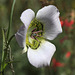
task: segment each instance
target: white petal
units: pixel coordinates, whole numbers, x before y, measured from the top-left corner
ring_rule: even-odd
[[[15,35],[16,39],[18,43],[21,47],[25,47],[25,42],[27,30],[25,26],[23,26],[25,25],[21,26],[17,33]]]
[[[47,41],[43,41],[45,42],[42,42],[38,49],[34,50],[30,48],[29,48],[27,53],[29,62],[34,66],[36,67],[36,68],[45,66],[49,66],[50,64],[51,59],[56,49],[56,47],[51,43]]]
[[[35,14],[33,10],[29,9],[26,10],[22,13],[20,18],[22,22],[23,22],[27,29],[29,27],[30,23],[35,16]]]
[[[55,6],[51,5],[47,6],[45,6],[45,7],[39,10],[36,16],[36,18],[42,22],[44,24],[45,28],[45,32],[44,37],[50,40],[53,40],[58,34],[62,32],[62,30],[59,18],[59,14],[60,14],[58,10]]]

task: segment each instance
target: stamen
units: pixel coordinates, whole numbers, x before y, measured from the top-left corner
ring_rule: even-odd
[[[38,28],[35,28],[31,31],[33,32]]]
[[[34,36],[31,36],[32,39],[35,39]]]
[[[40,42],[35,36],[34,39],[38,41],[39,42]]]
[[[31,47],[32,49],[37,49],[40,46],[41,40],[43,35],[43,27],[44,27],[43,24],[39,21],[35,19],[33,21],[32,20],[30,25],[28,29],[28,35],[27,35],[27,40],[26,43],[28,47]],[[28,37],[31,37],[32,39],[29,39]],[[29,32],[31,32],[29,33]],[[33,39],[33,40],[32,40]]]
[[[42,36],[37,34],[40,32],[44,32],[42,30],[34,32],[37,28],[36,28],[32,30],[31,38],[37,40],[39,43],[40,41],[36,38],[38,37],[42,37]]]
[[[35,33],[44,32],[41,30],[40,31],[32,32]]]

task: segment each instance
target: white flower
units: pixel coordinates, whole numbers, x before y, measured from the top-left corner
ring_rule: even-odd
[[[36,16],[35,18],[35,14],[33,10],[29,9],[25,10],[22,14],[20,18],[24,25],[22,26],[21,27],[15,35],[16,37],[16,39],[20,46],[24,48],[23,52],[26,52],[27,50],[27,54],[29,62],[34,66],[38,68],[39,67],[46,66],[50,65],[50,62],[53,55],[56,50],[56,48],[53,44],[46,40],[44,39],[53,40],[60,32],[61,34],[62,30],[59,18],[59,14],[60,14],[58,10],[55,6],[51,5],[47,6],[46,6],[41,9],[37,12]]]

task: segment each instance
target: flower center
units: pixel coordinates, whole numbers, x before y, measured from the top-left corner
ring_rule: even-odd
[[[26,40],[26,44],[29,48],[30,47],[35,50],[36,49],[40,46],[41,40],[43,39],[44,25],[39,21],[35,19],[33,20],[32,20],[30,25],[29,26],[28,30],[27,31]]]

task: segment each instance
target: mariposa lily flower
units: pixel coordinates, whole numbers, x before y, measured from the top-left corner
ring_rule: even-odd
[[[37,12],[36,16],[35,18],[35,14],[33,10],[29,9],[26,10],[22,13],[20,18],[24,25],[22,26],[21,27],[15,35],[16,37],[16,39],[19,45],[24,48],[23,51],[23,53],[27,51],[27,54],[29,62],[34,66],[38,68],[39,67],[46,66],[50,65],[50,62],[53,55],[56,50],[56,49],[55,45],[54,45],[45,39],[52,40],[58,35],[58,34],[62,32],[62,30],[59,18],[59,12],[57,8],[53,5],[48,5],[50,6],[46,6],[41,9]]]

